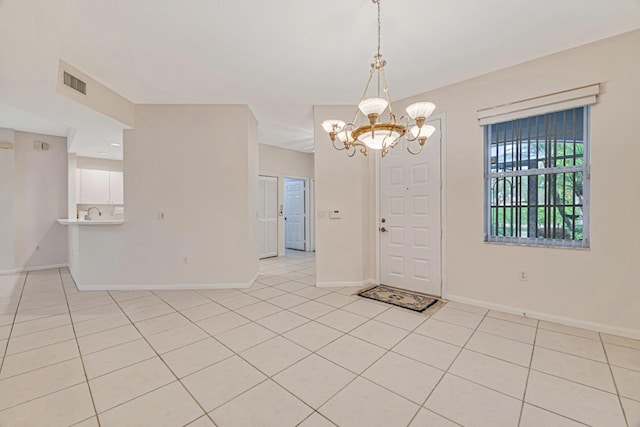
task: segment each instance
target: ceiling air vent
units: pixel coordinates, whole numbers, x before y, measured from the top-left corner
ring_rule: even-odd
[[[86,95],[86,83],[65,71],[63,75],[64,75],[64,85],[68,86],[76,91]]]

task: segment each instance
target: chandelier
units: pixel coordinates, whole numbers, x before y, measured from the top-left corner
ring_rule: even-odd
[[[430,102],[417,102],[410,105],[406,108],[406,113],[398,121],[392,109],[384,71],[385,61],[380,52],[380,0],[371,0],[377,7],[377,52],[371,65],[370,75],[353,120],[349,123],[334,119],[322,121],[322,127],[329,135],[334,148],[338,150],[346,150],[348,156],[353,157],[358,149],[363,155],[367,155],[368,149],[381,150],[382,157],[388,154],[389,150],[397,145],[404,136],[407,150],[413,156],[421,152],[427,139],[435,132],[435,126],[425,125],[425,121],[432,113],[436,106]],[[377,77],[377,97],[366,98],[373,76]],[[356,125],[360,112],[368,118],[368,124]],[[388,107],[388,121],[382,121],[381,117]],[[380,96],[381,88],[385,97]]]

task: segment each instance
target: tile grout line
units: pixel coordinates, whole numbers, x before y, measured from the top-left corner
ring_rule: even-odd
[[[116,302],[115,300],[111,294],[106,291],[108,294],[114,301],[122,313],[122,314],[126,316],[130,323],[128,324],[135,327],[135,322],[131,321],[131,320],[126,313],[119,304],[117,300]],[[146,339],[145,335],[140,332],[136,326],[136,330],[140,333],[141,336],[147,343],[161,360],[164,362],[164,361],[161,356],[155,349]],[[119,406],[123,405],[123,404],[142,396],[146,394],[148,394],[159,389],[160,388],[164,387],[167,385],[172,384],[170,383],[169,383],[154,389],[132,399],[126,402],[124,402],[118,405],[114,406],[114,408]],[[136,340],[125,342],[127,343],[121,343],[117,345],[112,346],[90,353],[92,354],[101,351],[116,347],[120,345],[123,345],[137,340],[141,338],[137,338]],[[183,315],[180,310],[177,310],[168,303],[160,296],[159,296],[154,293],[154,295],[155,295],[168,305],[176,312],[182,315],[182,316],[186,318],[187,317]],[[189,393],[191,395],[191,394],[188,389],[184,386],[179,378],[178,379],[176,374],[167,366],[167,367],[181,384]],[[135,365],[136,363],[140,363],[140,361],[120,368],[110,372],[108,373],[112,373],[125,368],[128,367]],[[58,391],[46,394],[45,396],[56,393],[57,392],[64,390],[79,384],[75,384],[75,385],[70,386]],[[73,360],[74,358],[70,359],[66,359],[68,360],[58,362],[53,364],[54,365],[48,365],[44,367],[55,365],[59,363],[63,363],[70,360]],[[177,350],[186,346],[194,344],[195,343],[191,343],[189,344],[185,344],[185,345],[172,350],[171,351]],[[84,362],[82,358],[82,354],[79,349],[80,356],[79,357],[81,360],[82,365],[83,363],[83,370],[84,368]],[[158,317],[165,316],[163,315],[159,315],[161,316],[156,316],[148,319],[140,320],[142,321],[146,320],[150,320]],[[233,354],[238,356],[241,357],[240,355],[231,349],[229,347],[229,349]],[[215,339],[215,338],[206,331],[203,330],[209,337]],[[98,305],[95,306],[86,308],[84,308],[78,311],[86,310],[84,309],[86,309],[98,307]],[[275,306],[281,309],[281,311],[286,311],[288,310],[281,307]],[[71,312],[70,314],[68,303],[67,305],[67,312],[70,316]],[[205,295],[199,295],[205,298],[210,300],[211,299]],[[87,384],[89,384],[87,375],[85,370],[85,377],[87,380]],[[109,329],[109,330],[124,326],[129,326],[127,325],[122,325],[117,327]],[[36,369],[23,373],[27,373],[36,371],[38,369]],[[63,291],[65,295],[65,300],[66,298],[66,289],[63,289]],[[94,405],[94,411],[96,414],[96,418],[97,416],[97,412],[95,408],[95,403]],[[108,314],[95,319],[99,319],[99,318],[108,316],[111,314]],[[267,378],[268,379],[272,378],[264,373]],[[228,311],[235,312],[235,310],[227,309]],[[196,323],[194,322],[187,318],[188,321],[192,323]],[[249,319],[250,323],[256,323]],[[239,395],[231,399],[229,400],[232,400],[239,396]],[[206,411],[204,411],[204,408],[202,408],[206,415],[207,414]],[[204,340],[197,341],[199,342],[205,340],[206,338],[202,339]],[[221,362],[223,360],[221,360],[219,361],[215,363],[217,363]],[[287,390],[290,394],[294,394],[291,392]],[[98,331],[100,332],[95,332],[97,333],[104,332],[102,331]],[[91,394],[91,390],[89,386],[89,390]],[[171,314],[173,313],[167,313],[169,314],[164,314],[166,315]],[[94,334],[89,334],[86,336],[92,335]],[[65,341],[70,341],[71,339],[67,340]],[[93,402],[93,396],[92,398],[92,404]],[[113,408],[109,408],[109,410],[113,409]],[[225,358],[224,360],[228,359],[229,358]],[[23,402],[20,404],[25,403],[27,402]],[[212,300],[211,300],[212,302],[216,302]],[[199,327],[199,325],[195,325],[198,327]],[[299,344],[295,343],[293,343],[297,345]],[[248,364],[249,362],[245,360]],[[29,401],[33,400],[35,399],[31,399]],[[61,276],[60,270],[59,273]],[[92,320],[96,320],[94,319],[89,319]],[[305,324],[308,323],[310,322],[306,322]],[[76,344],[78,345],[77,342],[76,340]],[[150,358],[149,359],[145,359],[145,360],[149,360]],[[286,293],[290,293],[292,292],[288,292]],[[75,336],[75,332],[74,330],[74,334]],[[50,345],[54,345],[56,344],[52,344]],[[38,348],[42,348],[44,347],[40,347]],[[256,386],[260,384],[260,383],[256,385]],[[298,397],[294,395],[296,398]],[[44,396],[40,396],[40,397],[44,397]],[[196,399],[196,403],[198,403]],[[308,318],[304,318],[307,319],[308,321]],[[286,340],[286,337],[282,337],[285,338]],[[223,343],[220,344],[224,345]],[[109,374],[107,373],[108,374],[103,374],[105,375]],[[261,383],[264,382],[263,380]],[[244,391],[243,393],[240,394],[244,394]],[[295,306],[290,307],[291,308]],[[254,368],[258,369],[255,367],[254,367]],[[194,398],[193,397],[193,396],[190,397]],[[26,283],[26,278],[25,281]],[[300,303],[303,304],[305,303]],[[50,317],[52,316],[47,316]],[[264,316],[267,317],[269,316]],[[35,319],[38,320],[40,319]],[[236,328],[231,328],[234,329]],[[231,357],[233,356],[228,356]],[[213,365],[208,365],[211,366]],[[42,368],[37,368],[40,369]],[[227,403],[229,402],[224,402]]]
[[[304,404],[311,408],[313,412],[317,412],[324,417],[319,411],[312,407],[301,399],[296,395],[274,379],[274,377],[283,371],[298,363],[314,354],[330,363],[335,364],[340,367],[356,375],[353,380],[348,383],[323,403],[323,405],[327,402],[348,385],[356,379],[360,375],[346,368],[341,366],[317,353],[318,351],[336,341],[349,333],[338,330],[342,335],[331,341],[315,351],[311,352],[306,356],[272,375],[269,375],[261,370],[232,349],[222,342],[217,339],[207,331],[195,322],[185,316],[180,311],[176,311],[189,320],[189,321],[209,335],[212,338],[231,351],[234,355],[240,358],[266,377],[264,380],[246,390],[221,404],[209,411],[212,412],[228,403],[233,400],[243,395],[268,380],[272,380],[286,391]],[[280,334],[267,328],[265,328],[276,334],[274,337],[243,350],[243,352],[262,344],[278,336],[279,336],[288,341],[303,348],[308,351],[310,350],[291,340],[284,336],[283,334],[297,328],[297,327],[284,332],[285,333]],[[220,333],[225,333],[235,329],[237,329],[248,324],[253,323],[257,324],[259,326],[264,327],[256,322],[238,313],[234,310],[229,310],[231,311],[248,320],[249,320],[249,323],[244,324]],[[215,363],[188,375],[192,375],[209,367],[222,362],[221,360]],[[309,322],[305,322],[303,325],[297,326],[299,327],[303,326],[314,321],[307,318],[304,318]],[[289,311],[287,309],[277,306],[275,306],[281,309],[281,311],[272,315],[274,315],[279,313],[283,311]],[[356,326],[348,331],[350,332],[365,323],[366,321]],[[305,303],[309,301],[307,301],[290,307],[288,308],[292,308]],[[227,360],[234,356],[231,356],[222,360]],[[336,308],[332,312],[340,309]],[[388,351],[381,356],[382,358]],[[289,295],[293,292],[288,292]],[[330,326],[324,325],[333,329]],[[384,311],[378,314],[378,315],[383,313]],[[372,319],[370,317],[367,321]],[[367,341],[363,340],[363,341],[368,343]],[[188,344],[184,346],[192,345]],[[359,339],[361,338],[353,337]]]
[[[336,363],[323,357],[316,353],[327,346],[348,334],[351,337],[362,340],[364,342],[380,347],[378,344],[373,343],[368,340],[350,334],[353,332],[353,331],[364,325],[371,322],[371,320],[376,320],[381,322],[392,327],[397,327],[397,326],[382,321],[377,319],[377,317],[390,310],[392,310],[392,307],[372,317],[364,316],[366,319],[363,323],[358,325],[346,332],[341,331],[336,329],[331,326],[323,324],[317,321],[317,319],[324,316],[339,310],[341,310],[346,306],[353,303],[353,302],[340,307],[336,307],[328,305],[333,309],[328,312],[314,318],[310,318],[291,311],[291,309],[311,301],[315,301],[316,299],[320,298],[324,295],[313,298],[309,298],[305,296],[297,295],[305,299],[308,301],[286,308],[285,308],[271,304],[279,309],[278,313],[274,313],[260,318],[255,320],[249,319],[242,315],[236,311],[246,307],[263,302],[270,304],[268,300],[263,300],[259,298],[254,296],[249,292],[242,291],[244,294],[249,295],[260,300],[246,306],[241,307],[234,309],[229,309],[223,306],[227,312],[234,313],[248,320],[248,323],[239,326],[228,330],[221,333],[225,333],[249,324],[253,323],[261,327],[266,328],[258,322],[263,319],[283,312],[287,312],[303,317],[305,321],[304,323],[293,328],[287,330],[281,333],[275,332],[268,328],[267,329],[276,334],[274,337],[270,338],[266,341],[259,343],[246,349],[242,349],[243,352],[250,349],[262,344],[272,339],[277,337],[281,337],[288,341],[292,342],[296,345],[301,345],[294,341],[293,341],[285,336],[284,335],[295,329],[300,328],[311,323],[315,323],[339,332],[340,334],[337,338],[325,344],[321,347],[315,351],[312,351],[306,356],[272,375],[265,375],[266,379],[265,379],[244,392],[232,398],[218,406],[216,409],[220,407],[225,405],[231,401],[237,398],[252,389],[264,383],[270,379],[275,382],[286,391],[297,399],[301,400],[298,396],[293,393],[286,388],[275,381],[274,377],[298,363],[314,354],[323,359],[328,361],[330,363],[340,367],[347,370],[347,371],[352,372],[355,376],[354,380],[350,381],[346,386],[342,388],[337,392],[320,405],[319,404],[318,409],[336,396],[339,393],[356,379],[360,377],[367,381],[371,381],[364,377],[364,373],[372,366],[376,363],[383,357],[389,354],[399,343],[397,343],[389,349],[384,348],[386,350],[382,355],[382,356],[372,363],[365,368],[361,374],[354,373],[348,369],[347,369]],[[460,355],[462,350],[466,349],[475,353],[484,354],[470,349],[466,348],[466,346],[471,338],[479,329],[480,322],[473,331],[469,338],[466,341],[466,342],[458,353],[442,376],[440,380],[447,374],[461,378],[465,379],[465,381],[471,382],[488,389],[505,395],[513,398],[513,396],[507,394],[478,383],[466,379],[450,372],[451,368]],[[519,422],[521,422],[522,415],[525,402],[524,397],[526,394],[526,390],[528,387],[528,382],[531,371],[542,372],[531,368],[532,364],[533,357],[533,353],[536,348],[544,348],[536,345],[536,338],[534,339],[534,343],[529,345],[533,346],[532,350],[532,354],[529,361],[528,373],[527,374],[527,379],[525,383],[525,392],[521,400],[522,404],[520,414],[520,418]],[[163,297],[158,295],[158,297],[173,309],[175,313],[177,313],[186,318],[189,322],[205,332],[207,336],[213,338],[215,341],[221,343],[215,337],[198,325],[196,321],[192,320],[183,314],[182,310],[178,310],[173,306],[171,302],[167,302]],[[236,356],[248,363],[254,368],[256,367],[252,365],[238,353],[227,346],[223,343],[220,344],[231,351],[231,355],[227,358],[220,360],[213,364],[208,366],[209,367],[221,362],[231,357]],[[408,336],[413,333],[420,336],[425,336],[414,331],[417,329],[428,320],[430,316],[424,319],[421,323],[407,333],[400,341],[401,342]],[[528,343],[517,340],[512,339],[508,337],[490,332],[484,331],[485,333],[499,337],[508,340],[525,344],[529,344]],[[332,421],[327,419],[324,415],[317,410],[311,407],[312,411],[301,423],[305,421],[315,413],[332,423]],[[423,408],[430,396],[437,387],[440,381],[433,388],[423,403],[423,405],[418,408],[418,413],[416,413],[412,419],[413,421],[422,408]],[[285,295],[295,295],[295,291],[296,292],[304,290],[304,288],[293,291],[285,291],[275,287],[280,285],[264,285],[285,292]],[[550,350],[569,355],[598,363],[604,363],[597,360],[590,359],[580,356],[575,355],[570,353],[565,353],[554,349],[550,349]],[[192,343],[186,344],[180,347],[176,348],[162,354],[169,353],[194,344],[201,341],[205,340],[208,338],[203,338],[200,340]],[[373,384],[382,388],[394,394],[399,396],[404,399],[412,402],[412,401],[401,395],[388,389],[387,388],[372,381]],[[146,341],[146,337],[144,334],[140,334],[142,339],[144,339],[147,343],[153,350],[156,355],[163,361],[162,355],[156,351],[154,347],[150,345],[148,341]],[[505,321],[524,326],[532,327],[529,325],[524,325],[520,323],[516,322],[512,322],[506,319],[495,318],[485,313],[483,320],[487,317],[491,317],[492,319],[496,319]],[[209,296],[203,294],[197,293],[201,297],[217,304],[221,304],[218,301],[213,299]],[[550,331],[561,334],[565,334],[569,336],[573,336],[585,339],[588,339],[581,336],[559,331],[550,330]],[[578,384],[589,387],[593,388],[599,391],[605,391],[594,387],[588,386],[572,380],[563,378],[561,377],[557,377]],[[133,326],[140,332],[137,328],[136,322],[132,322],[126,313],[123,313],[125,317],[129,320],[129,324]],[[151,320],[163,316],[173,314],[171,313],[161,315],[139,321],[137,323],[147,320]],[[605,354],[607,357],[607,362],[606,362],[609,366],[610,372],[612,372],[612,365],[608,361],[608,355],[606,355],[606,348],[605,350]],[[18,313],[19,306],[16,307],[16,312],[14,316],[14,322],[12,325],[12,328],[15,323],[15,319]],[[122,313],[124,311],[117,300],[115,303]],[[198,420],[206,416],[211,419],[205,410],[205,415],[200,416],[195,420]],[[70,315],[70,309],[69,300],[67,297],[67,308]],[[448,342],[427,336],[426,337],[450,344],[452,344]],[[504,360],[490,355],[484,355],[494,359],[500,360]],[[26,288],[26,279],[23,285],[22,292],[24,292]],[[356,315],[360,315],[361,314],[351,312],[347,310],[343,311]],[[539,321],[536,327],[536,337],[538,332],[539,326]],[[142,396],[141,395],[129,400],[125,403],[129,402]],[[213,316],[203,319],[199,319],[199,321],[205,320],[217,316]],[[603,339],[600,335],[600,342],[604,347]],[[420,361],[418,359],[417,362],[430,366],[433,366]],[[117,346],[126,344],[127,343],[122,343],[115,346],[107,347],[112,348]],[[167,366],[172,373],[177,379],[177,375]],[[187,310],[190,308],[196,308],[200,305],[196,306],[190,307],[183,309]],[[465,310],[460,310],[457,308],[451,307],[449,308],[454,309],[460,311],[467,311]],[[617,394],[621,404],[621,397],[618,391]],[[202,370],[200,370],[184,376],[192,375]],[[68,296],[65,287],[64,292],[66,297]],[[454,323],[444,321],[444,322],[458,326]],[[557,415],[562,417],[566,419],[571,419],[558,414]],[[174,328],[169,329],[165,331],[156,332],[161,333],[173,329]],[[188,389],[182,384],[186,391],[190,393]],[[155,389],[142,395],[147,394],[158,389]],[[337,290],[329,293],[333,293],[338,294]],[[617,389],[617,385],[614,377],[614,384],[616,384],[616,391]],[[554,374],[544,374],[556,377],[555,376]],[[302,401],[306,406],[311,406],[305,403],[307,402]],[[164,385],[158,388],[164,387],[172,383]],[[288,281],[290,282],[297,281],[293,279]],[[303,284],[306,286],[313,287],[313,285],[309,285]],[[404,331],[408,331],[403,328],[398,328]],[[310,350],[303,346],[302,347],[306,350],[311,351]],[[109,292],[110,297],[115,300],[111,294]],[[182,382],[178,377],[177,382]],[[513,362],[505,361],[505,362],[513,364]],[[341,295],[347,296],[343,292]],[[550,411],[548,412],[556,414],[554,413],[556,412]],[[209,304],[206,302],[202,305]],[[107,349],[102,349],[98,351],[106,350]],[[283,275],[288,273],[280,273]],[[63,361],[57,363],[65,363]],[[624,415],[624,408],[622,408],[623,412]],[[319,303],[324,304],[318,301],[316,301]],[[282,283],[288,283],[287,281]],[[77,335],[74,337],[77,339]],[[515,364],[513,365],[523,366]],[[124,369],[123,367],[118,369]],[[258,369],[258,371],[264,373]],[[198,404],[197,400],[194,399]],[[108,410],[113,409],[112,407]],[[548,410],[541,408],[546,411]],[[91,308],[90,306],[87,310]],[[65,324],[61,326],[66,326]],[[536,407],[536,405],[531,405]],[[238,296],[243,295],[239,294]],[[82,299],[79,299],[80,302]],[[116,327],[111,329],[118,328]],[[543,328],[541,329],[548,330]],[[82,354],[79,355],[82,357]],[[416,360],[411,358],[409,359]],[[193,398],[193,395],[190,396]],[[121,404],[116,406],[123,405]],[[167,297],[165,294],[165,298]],[[75,329],[74,334],[75,336]],[[95,406],[94,409],[95,412]],[[205,409],[201,407],[204,410]],[[628,420],[627,423],[628,426]]]
[[[2,355],[2,359],[0,361],[0,375],[1,375],[6,360],[11,338],[12,336],[14,326],[16,322],[17,317],[21,301],[24,293],[24,289],[26,285],[28,276],[29,276],[29,271],[25,275],[20,292],[20,296],[17,303],[8,336],[7,337],[7,342],[4,351]]]
[[[525,382],[521,403],[521,407],[517,425],[520,426],[522,419],[522,415],[523,417],[525,403],[529,380],[532,369],[532,363],[535,352],[538,333],[540,328],[539,326],[540,322],[538,320],[537,324],[533,342],[532,347],[531,355],[529,359],[529,364],[527,372],[527,376]]]
[[[228,349],[232,354],[232,355],[187,375],[184,376],[187,377],[222,362],[236,356],[266,377],[253,386],[239,394],[220,404],[208,412],[202,408],[211,421],[215,423],[211,417],[210,413],[239,397],[269,380],[273,381],[294,397],[305,405],[312,409],[312,412],[316,410],[293,393],[275,381],[273,377],[291,366],[288,366],[275,374],[271,376],[261,370],[243,357],[223,342],[219,340],[195,322],[190,319],[178,310],[175,311],[184,317],[195,326],[197,327],[209,336],[209,338],[213,339],[224,347]],[[227,309],[230,311],[248,320],[249,322],[239,326],[230,329],[226,331],[221,332],[221,334],[234,330],[247,325],[253,323],[264,328],[265,327],[242,315],[231,309]],[[264,343],[278,336],[280,336],[284,339],[288,341],[293,342],[280,334],[276,333],[276,336],[273,337],[250,347],[242,351],[245,351]],[[191,393],[191,391],[182,383],[181,379],[177,379],[179,380],[185,389],[200,406],[200,404]],[[282,310],[278,313],[274,313],[274,315],[287,310],[283,308],[276,306]],[[310,356],[310,354],[296,362],[294,364],[299,362]],[[194,344],[192,342],[191,344],[187,344],[181,348]],[[266,328],[266,329],[274,333],[276,332]],[[299,346],[295,341],[294,344]],[[304,323],[306,324],[311,322],[311,321]],[[167,366],[170,370],[172,369]]]
[[[92,404],[98,427],[102,426],[101,425],[100,419],[99,419],[95,402],[91,388],[89,384],[89,381],[83,357],[78,340],[77,336],[75,333],[75,328],[72,321],[72,327],[76,344],[77,349],[81,363],[87,387]],[[71,313],[70,309],[66,290],[64,286],[64,282],[62,278],[62,274],[60,269],[57,270],[59,274],[64,294],[67,301],[67,307],[69,311],[69,315],[71,318]]]
[[[300,427],[303,423],[309,419],[315,414],[317,414],[332,425],[336,427],[340,427],[315,409],[313,412],[303,419],[303,420],[296,424],[296,427]]]
[[[322,403],[318,409],[311,408],[321,416],[327,419],[333,423],[333,422],[317,410],[325,404],[362,375],[368,368],[374,364],[391,351],[391,349],[387,349],[376,344],[355,336],[349,334],[356,329],[386,312],[392,309],[392,307],[388,307],[387,309],[373,316],[368,318],[359,314],[348,311],[346,312],[360,316],[366,318],[365,322],[362,323],[355,326],[346,332],[334,328],[328,325],[318,322],[317,323],[335,330],[343,334],[333,340],[332,340],[316,350],[311,352],[310,354],[277,372],[271,376],[268,376],[268,378],[275,382],[284,389],[291,394],[300,400],[302,400],[290,391],[283,385],[274,379],[275,376],[288,369],[292,366],[314,355],[321,358],[326,361],[339,367],[355,375],[355,377],[350,381],[342,387],[330,397]],[[377,359],[373,362],[360,374],[340,365],[333,361],[328,359],[322,355],[317,352],[328,346],[334,342],[344,337],[345,335],[349,335],[351,337],[362,341],[368,344],[373,345],[380,348],[386,351]],[[297,327],[293,328],[278,335],[296,345],[301,345],[284,336],[285,333],[303,326],[309,323],[317,321],[317,317],[316,319],[312,319],[304,324]],[[403,396],[402,396],[395,392],[366,378],[362,377],[365,380],[371,382],[376,385],[412,403],[410,400]],[[323,316],[318,316],[318,318],[322,317],[338,310],[352,303],[349,303],[341,307],[336,307],[330,306],[335,309],[322,315]],[[425,318],[425,320],[416,326],[413,330],[409,330],[408,334],[403,338],[403,340],[407,336],[414,330],[427,320],[430,316]],[[394,327],[395,327],[404,331],[408,331],[406,329],[397,327],[392,325],[388,325]],[[311,351],[304,346],[300,346],[302,347],[309,351]],[[310,405],[303,401],[307,406],[311,406]],[[287,309],[283,309],[283,311],[290,311]],[[328,293],[338,293],[337,291]],[[247,392],[245,390],[241,395]],[[354,303],[360,300],[353,301]],[[257,344],[255,346],[262,344],[263,343]],[[240,354],[235,353],[240,357]],[[313,287],[310,284],[309,287]],[[289,291],[288,293],[294,293]],[[293,306],[289,308],[296,307]],[[300,305],[305,303],[301,303]],[[256,346],[250,347],[252,348]]]
[[[161,354],[165,354],[182,349],[183,348],[197,343],[205,340],[209,338],[212,338],[219,342],[216,338],[191,319],[190,319],[178,310],[172,307],[171,307],[174,311],[173,313],[169,313],[142,320],[137,322],[133,322],[127,317],[129,323],[125,325],[121,325],[101,331],[99,331],[89,334],[85,335],[80,338],[82,338],[101,333],[128,326],[134,326],[135,328],[135,323],[143,322],[149,320],[157,319],[157,318],[174,314],[179,314],[183,316],[188,321],[196,326],[208,335],[207,337],[197,341],[183,345],[181,346]],[[141,336],[130,340],[120,343],[96,350],[86,354],[88,355],[93,354],[110,349],[136,341],[141,339],[146,338],[146,335],[140,331],[136,328],[140,335]],[[279,334],[274,331],[270,330],[271,332],[276,333],[276,336],[281,335],[285,340],[292,341],[282,335],[292,330],[305,325],[314,321],[307,318],[305,318],[306,322],[281,334]],[[246,318],[250,322],[235,327],[225,331],[221,332],[221,334],[237,329],[250,323],[255,323],[259,326],[264,327],[256,322]],[[133,363],[114,370],[98,376],[93,379],[109,374],[141,362],[142,361],[140,361]],[[147,335],[151,336],[166,332],[177,328],[170,328],[165,330],[159,331],[153,334]],[[274,306],[281,310],[277,313],[271,314],[274,315],[284,311],[289,311],[278,306]],[[38,347],[42,348],[53,345],[63,342],[72,340],[73,338],[58,343],[50,344],[46,346]],[[114,314],[108,314],[98,318],[87,320],[89,321],[98,319],[109,316]],[[242,351],[247,350],[263,343],[265,343],[261,342],[248,348]],[[120,306],[118,306],[122,313],[126,318],[126,314]],[[235,354],[239,354],[234,351],[230,348],[225,345],[229,350]],[[235,310],[228,309],[224,308],[228,311],[226,312],[231,312],[235,313]],[[261,320],[272,315],[268,315],[256,320]],[[207,367],[197,370],[199,371],[195,371],[191,374],[201,371]],[[213,364],[215,364],[227,359],[227,357]],[[201,320],[209,319],[217,316],[212,316]],[[344,335],[345,333],[341,331],[335,330]],[[336,329],[329,327],[331,326],[323,325],[332,329]],[[167,305],[171,305],[170,304],[163,300]],[[221,312],[219,315],[226,314]],[[26,373],[31,372],[34,370],[25,372]],[[299,345],[295,341],[294,344]],[[70,358],[64,361],[71,360]],[[206,295],[202,297],[207,298]],[[56,363],[62,363],[63,361]],[[35,370],[40,369],[39,367]],[[240,314],[240,316],[245,317]],[[160,357],[162,356],[158,353]],[[46,366],[51,366],[50,364]],[[149,342],[146,339],[144,340]],[[338,309],[336,308],[334,311]],[[299,314],[293,313],[297,315]],[[160,296],[157,297],[161,298]],[[211,301],[214,302],[216,301]],[[303,317],[305,316],[300,316]],[[144,359],[147,360],[149,359]]]
[[[36,397],[30,398],[24,401],[5,408],[0,411],[0,412],[8,410],[42,398],[53,395],[62,391],[64,391],[77,386],[84,383],[84,380],[77,383],[69,385],[60,389],[43,394]],[[46,367],[51,367],[74,360],[80,357],[75,357],[77,358],[70,359],[49,365]],[[37,370],[47,368],[45,367],[30,371],[24,373],[31,373],[37,371]],[[93,415],[87,418],[88,419],[92,418],[96,415]],[[3,379],[15,378],[17,375],[15,376]],[[87,419],[78,422],[82,422]]]
[[[434,386],[420,406],[421,410],[423,408],[437,414],[442,417],[459,425],[460,424],[441,414],[426,407],[425,406],[427,402],[433,393],[448,373],[451,368],[475,333],[477,332],[480,325],[484,320],[487,316],[489,311],[487,310],[475,327],[470,335],[462,346],[460,346],[460,349],[457,354],[451,362],[438,381]],[[418,411],[411,420],[409,424],[410,425],[418,414],[420,412]],[[453,345],[455,344],[448,343],[447,344]],[[443,307],[447,305],[445,304]]]
[[[388,349],[378,358],[364,369],[361,373],[357,374],[355,378],[324,402],[322,406],[323,406],[349,385],[359,378],[372,383],[404,399],[413,404],[416,403],[392,390],[390,390],[386,387],[368,379],[362,375],[371,367],[392,351],[394,348],[402,342],[433,315],[433,312],[432,314],[411,330],[401,339],[395,344]],[[422,408],[421,404],[416,404],[418,408],[417,408],[416,412],[409,421],[408,426],[413,421]],[[389,307],[388,309],[376,315],[376,317],[393,308]],[[347,332],[348,334],[362,325],[360,325]],[[366,322],[364,324],[373,319],[372,317]],[[362,341],[369,342],[364,340]],[[374,345],[373,343],[369,343]]]
[[[629,419],[627,415],[623,403],[622,405],[622,400],[615,376],[611,365],[609,359],[606,347],[600,333],[597,333],[600,339],[600,343],[603,349],[609,370],[616,392],[618,400],[622,413],[624,420],[628,427],[630,426]]]
[[[204,416],[207,416],[213,423],[213,420],[209,417],[207,412],[197,399],[193,396],[189,389],[183,384],[181,380],[171,368],[164,360],[152,344],[148,341],[146,336],[142,333],[116,300],[109,291],[109,295],[124,314],[129,320],[133,326],[162,363],[166,367],[176,380],[189,395],[196,404],[203,412]],[[171,383],[165,384],[158,387],[117,405],[104,411],[105,413],[108,411],[125,404],[173,383],[172,381]],[[188,422],[189,423],[201,418],[203,416],[198,416],[198,417]],[[151,291],[153,295],[158,296],[155,292]],[[166,304],[174,310],[174,308],[168,304]],[[166,303],[160,296],[159,298]],[[131,366],[136,365],[134,364],[130,365]],[[181,314],[178,310],[177,312]]]
[[[532,403],[528,402],[526,402],[527,405],[535,407],[545,412],[548,412],[566,420],[572,421],[573,422],[582,426],[592,427],[594,427],[583,422],[559,413],[554,411]]]

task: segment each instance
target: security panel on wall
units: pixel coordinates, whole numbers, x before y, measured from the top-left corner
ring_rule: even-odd
[[[285,208],[284,206],[285,213],[284,217],[285,223],[285,248],[290,249],[305,250],[305,180],[301,179],[285,178],[284,188],[285,186]]]

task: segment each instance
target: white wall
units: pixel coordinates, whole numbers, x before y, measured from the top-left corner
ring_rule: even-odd
[[[116,171],[123,172],[123,160],[118,160],[106,159],[77,156],[77,169],[92,169],[97,170]]]
[[[77,185],[77,162],[78,158],[76,154],[72,153],[67,153],[67,177],[68,183],[67,218],[71,219],[76,218],[77,214],[77,195],[76,191]]]
[[[372,250],[375,255],[375,241],[371,241],[373,222],[375,216],[371,207],[373,202],[372,189],[374,160],[375,152],[366,157],[358,153],[350,159],[344,151],[337,151],[333,148],[329,137],[321,126],[322,121],[332,118],[352,117],[355,107],[347,106],[314,106],[315,169],[316,189],[316,264],[317,286],[356,286],[366,284],[376,276],[371,259]],[[329,210],[341,210],[342,219],[329,219]]]
[[[137,105],[136,110],[136,129],[124,131],[124,156],[126,217],[124,225],[104,226],[72,226],[71,239],[77,247],[72,249],[77,259],[70,261],[72,274],[81,288],[164,287],[235,286],[248,285],[258,272],[256,228],[257,212],[254,205],[257,192],[257,124],[247,106],[180,105]]]
[[[135,122],[134,104],[125,98],[83,72],[62,60],[59,60],[58,67],[58,72],[56,84],[56,91],[60,94],[90,108],[127,126],[133,127]],[[87,85],[87,94],[82,94],[64,85],[64,78],[63,74],[65,71],[85,82]]]
[[[17,269],[29,269],[47,266],[63,265],[67,263],[67,233],[64,227],[56,223],[56,219],[66,217],[68,208],[67,203],[68,192],[67,173],[67,138],[15,131],[14,213],[15,217],[15,265]],[[44,151],[33,150],[36,141],[49,143],[49,149]]]
[[[14,172],[15,149],[0,149],[0,273],[4,271],[13,271],[15,268],[15,237]],[[15,131],[8,129],[0,128],[0,142],[15,143]]]
[[[310,153],[305,153],[264,144],[259,144],[259,175],[273,176],[278,178],[278,206],[283,206],[284,202],[284,177],[303,178],[314,178],[314,155]],[[284,220],[284,216],[278,216],[278,255],[282,257],[285,253]]]
[[[640,94],[640,30],[627,34],[570,50],[407,99],[394,106],[398,111],[415,100],[428,100],[437,104],[437,112],[446,114],[447,129],[445,190],[446,194],[446,210],[445,297],[499,307],[516,312],[544,316],[640,337],[640,280],[636,266],[640,252],[640,229],[637,225],[640,200],[635,174],[640,153],[637,105]],[[602,83],[598,104],[592,107],[591,249],[586,250],[552,249],[483,243],[483,132],[477,121],[477,110],[587,85]],[[518,272],[528,270],[528,281],[520,282]]]
[[[246,185],[247,191],[247,200],[248,204],[246,225],[249,229],[246,236],[248,249],[245,254],[247,269],[258,274],[259,268],[259,258],[260,250],[259,246],[258,203],[258,182],[259,160],[258,123],[251,110],[247,107],[246,133],[247,143],[247,150],[246,154],[247,162],[246,173],[247,181]]]

